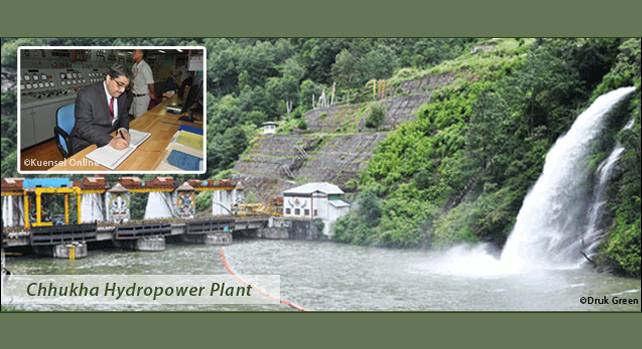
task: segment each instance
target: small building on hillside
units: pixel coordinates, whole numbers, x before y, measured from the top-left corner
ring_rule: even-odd
[[[287,190],[283,192],[283,215],[285,218],[316,219],[321,219],[324,223],[323,235],[330,235],[330,225],[348,212],[350,208],[350,204],[343,200],[344,192],[337,186],[329,183],[321,182],[313,182],[294,188]]]
[[[274,134],[276,131],[276,126],[279,125],[275,122],[269,121],[270,122],[265,122],[263,123],[264,131],[263,129],[263,134]]]

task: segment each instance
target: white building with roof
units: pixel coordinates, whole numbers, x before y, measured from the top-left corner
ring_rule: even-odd
[[[278,123],[277,122],[269,121],[267,122],[265,122],[262,124],[264,128],[263,134],[273,134],[276,132],[276,128],[278,125]]]
[[[337,186],[329,183],[321,182],[314,182],[284,191],[283,196],[284,201],[283,206],[283,215],[285,218],[314,219],[321,219],[324,223],[323,235],[330,235],[330,227],[331,223],[343,216],[349,211],[351,205],[342,199],[344,192]]]

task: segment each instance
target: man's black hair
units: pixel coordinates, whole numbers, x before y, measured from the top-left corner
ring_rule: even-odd
[[[124,76],[131,81],[133,81],[134,77],[132,72],[130,68],[129,68],[125,65],[119,62],[117,62],[112,65],[108,74],[113,79],[120,78],[118,77]]]

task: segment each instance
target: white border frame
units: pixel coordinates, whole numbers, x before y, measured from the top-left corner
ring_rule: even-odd
[[[20,46],[17,51],[17,121],[17,164],[17,172],[20,174],[179,174],[204,174],[207,170],[207,49],[203,46]],[[170,50],[189,50],[196,49],[203,50],[203,57],[204,61],[203,72],[203,129],[204,133],[203,152],[204,156],[203,161],[203,171],[186,171],[170,172],[148,171],[100,171],[96,172],[92,171],[68,171],[64,172],[56,171],[25,171],[21,170],[21,165],[22,161],[21,156],[22,151],[21,146],[21,99],[22,92],[20,80],[21,68],[21,50],[26,49],[32,50],[39,49],[51,50],[58,49],[72,50],[75,49],[89,49],[96,50],[100,49],[109,50],[125,50],[144,49],[161,50],[165,49]]]

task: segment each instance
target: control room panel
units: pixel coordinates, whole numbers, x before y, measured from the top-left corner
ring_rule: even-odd
[[[130,67],[134,62],[129,52],[114,50],[75,50],[55,49],[51,50],[45,49],[21,49],[21,68],[19,80],[21,91],[21,102],[23,107],[36,102],[46,100],[53,100],[73,95],[83,87],[103,80],[108,72],[111,65],[116,62],[122,62]]]
[[[131,68],[135,62],[132,56],[132,48],[113,48],[106,47],[98,48],[22,47],[19,50],[19,99],[20,149],[24,150],[54,138],[54,128],[56,124],[56,112],[61,107],[75,102],[78,91],[89,85],[103,81],[114,63],[119,62]],[[166,77],[174,61],[175,56],[186,56],[185,51],[173,49],[157,50],[147,50],[146,62],[151,67],[156,91],[165,91]],[[159,78],[159,69],[164,69],[164,79]]]
[[[84,87],[104,80],[112,64],[119,62],[131,66],[134,62],[131,56],[131,51],[112,49],[65,49],[21,48],[19,52],[20,56],[20,71],[19,76],[20,94],[20,146],[24,149],[54,137],[53,129],[56,125],[55,114],[58,108],[75,102],[77,92]]]

